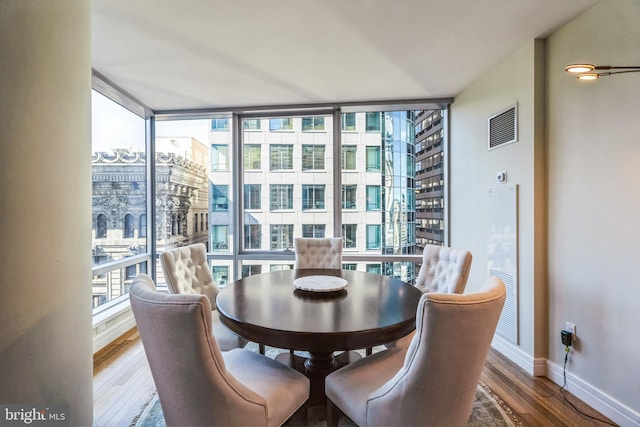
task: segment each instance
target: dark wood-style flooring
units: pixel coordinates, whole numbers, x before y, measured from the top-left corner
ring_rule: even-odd
[[[139,335],[134,328],[99,352],[94,357],[94,427],[129,426],[134,417],[139,414],[141,408],[153,395],[155,388]],[[486,384],[513,409],[524,426],[548,426],[552,427],[569,426],[581,427],[590,426],[604,426],[608,424],[581,415],[563,398],[558,385],[543,377],[533,377],[496,351],[491,349],[481,379]],[[586,404],[565,391],[565,395],[577,408],[593,417],[599,418],[615,426],[615,424]]]

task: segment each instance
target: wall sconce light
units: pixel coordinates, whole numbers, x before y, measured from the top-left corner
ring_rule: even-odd
[[[580,80],[595,80],[602,76],[607,76],[616,74],[640,72],[640,66],[599,66],[588,64],[572,64],[565,67],[565,71],[569,73],[577,74],[577,78]],[[615,71],[608,71],[610,70],[617,70]]]

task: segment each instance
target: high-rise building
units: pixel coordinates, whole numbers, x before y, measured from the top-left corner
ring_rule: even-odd
[[[445,228],[444,207],[444,131],[443,124],[444,116],[442,110],[423,110],[416,113],[415,126],[416,170],[416,241],[418,252],[422,252],[426,244],[443,245]]]

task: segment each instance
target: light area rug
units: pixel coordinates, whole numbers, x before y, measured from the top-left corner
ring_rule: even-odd
[[[476,398],[467,427],[521,427],[522,424],[517,415],[509,406],[486,385],[480,382],[476,391]],[[139,413],[131,422],[130,427],[166,427],[160,402],[155,392],[147,403],[142,406]],[[313,420],[311,413],[308,427],[326,427],[326,420]],[[279,353],[287,350],[278,349],[267,347],[266,355],[273,358]],[[338,427],[353,427],[355,426],[348,418],[340,418]],[[246,348],[254,351],[258,351],[258,346],[250,342]],[[380,350],[385,347],[374,348],[374,352]],[[304,351],[296,354],[305,355]]]

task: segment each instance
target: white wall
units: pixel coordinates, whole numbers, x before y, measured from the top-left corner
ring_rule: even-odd
[[[506,169],[510,184],[519,184],[519,237],[520,345],[507,350],[507,355],[530,372],[545,375],[562,385],[565,350],[559,338],[566,321],[576,324],[578,340],[570,354],[567,370],[568,390],[622,425],[640,425],[640,332],[640,203],[640,73],[606,77],[591,83],[579,82],[563,70],[568,63],[583,62],[605,65],[640,65],[640,0],[604,0],[557,31],[545,41],[530,41],[456,96],[451,112],[450,183],[451,198],[450,211],[451,245],[470,249],[475,257],[467,289],[474,290],[485,280],[487,256],[487,188],[495,185],[495,172]],[[486,147],[487,117],[518,101],[520,141],[488,153]]]
[[[613,400],[612,406],[622,405],[635,412],[635,422],[640,425],[640,214],[640,73],[605,77],[590,83],[579,82],[562,71],[569,63],[584,62],[605,65],[640,65],[640,0],[604,0],[561,29],[548,40],[548,115],[549,241],[549,360],[560,370],[563,364],[564,350],[557,336],[567,320],[576,324],[578,341],[571,355],[568,370],[579,386],[594,388],[596,397]]]
[[[1,0],[0,5],[0,241],[0,287],[0,402],[28,404],[69,404],[71,425],[92,425],[91,284],[91,158],[90,101],[91,79],[90,46],[90,2],[86,0]]]
[[[488,189],[497,186],[496,175],[498,171],[507,171],[508,185],[517,184],[519,193],[519,245],[519,349],[529,355],[527,363],[533,365],[532,357],[545,356],[546,342],[541,336],[546,319],[541,314],[545,301],[544,258],[538,263],[534,262],[544,240],[544,215],[534,215],[534,210],[540,210],[544,203],[543,170],[543,131],[540,107],[543,93],[542,74],[544,42],[532,40],[458,95],[451,109],[450,165],[450,242],[451,246],[470,249],[474,257],[467,290],[477,290],[487,278],[487,245],[489,236],[488,203]],[[518,142],[487,151],[487,118],[518,102]]]

